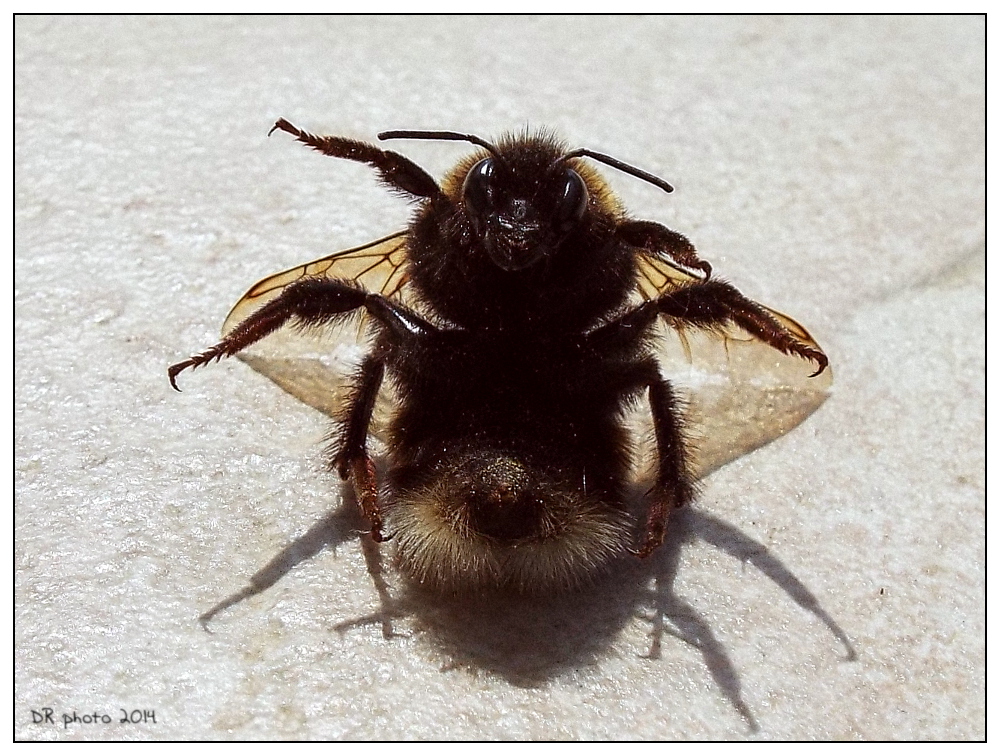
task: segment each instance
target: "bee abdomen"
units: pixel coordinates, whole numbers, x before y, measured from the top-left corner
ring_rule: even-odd
[[[546,495],[545,482],[534,479],[529,468],[515,458],[508,456],[497,456],[490,458],[469,460],[461,473],[455,476],[455,504],[466,520],[468,529],[479,535],[505,541],[512,541],[534,536],[551,535],[543,532]]]
[[[551,477],[545,469],[510,454],[491,450],[460,455],[443,469],[438,467],[432,479],[419,488],[394,492],[389,518],[402,567],[419,581],[452,588],[511,585],[523,590],[540,590],[577,583],[589,577],[627,549],[630,530],[628,517],[619,507],[584,493],[581,488]]]

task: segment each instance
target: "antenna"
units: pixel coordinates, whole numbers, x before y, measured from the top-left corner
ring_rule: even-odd
[[[673,186],[659,177],[604,154],[595,152],[584,148],[575,150],[563,156],[559,162],[578,157],[587,157],[603,163],[654,185],[669,193],[673,191]]]
[[[377,135],[379,140],[405,139],[466,141],[484,148],[496,157],[499,157],[499,150],[492,144],[479,137],[474,135],[448,131],[395,130],[382,132]]]

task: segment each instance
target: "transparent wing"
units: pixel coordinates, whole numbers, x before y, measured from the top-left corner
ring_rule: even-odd
[[[656,341],[656,355],[665,376],[673,382],[687,403],[687,433],[698,478],[787,433],[811,415],[827,398],[832,381],[831,368],[811,379],[812,363],[783,354],[736,328],[720,332],[678,331],[660,323]],[[365,352],[358,338],[360,329],[354,324],[316,332],[284,327],[239,355],[240,359],[302,402],[332,417],[338,416],[347,388],[347,379]],[[233,309],[223,328],[224,334],[291,283],[309,275],[353,279],[392,298],[406,299],[407,281],[404,268],[406,235],[401,233],[270,276],[252,287]],[[700,279],[663,260],[642,256],[639,261],[639,292],[648,299]],[[375,441],[381,441],[395,401],[387,385],[378,397],[370,432]],[[820,349],[808,331],[790,317],[769,308],[764,308],[804,344]],[[636,413],[631,420],[640,438],[653,438],[648,410]]]
[[[785,434],[801,423],[827,400],[832,382],[832,368],[815,377],[809,377],[815,367],[811,362],[781,353],[755,337],[735,327],[718,331],[678,330],[658,324],[656,355],[664,376],[673,382],[687,402],[687,432],[697,475],[701,478],[727,463]],[[638,291],[647,300],[698,281],[698,277],[660,258],[640,255]],[[821,347],[802,325],[782,313],[760,305],[804,345],[822,351]],[[641,414],[636,421],[643,435],[651,433],[651,423]]]
[[[362,322],[352,319],[345,324],[321,328],[283,327],[237,355],[241,360],[302,402],[332,417],[340,412],[349,384],[348,379],[364,355],[364,337],[363,315]],[[263,305],[279,296],[286,287],[305,278],[349,279],[398,302],[407,300],[408,277],[405,267],[408,238],[406,232],[399,232],[368,244],[339,252],[267,277],[250,288],[231,310],[222,327],[222,336],[226,335]],[[384,391],[377,404],[373,432],[382,427],[392,399]]]
[[[638,280],[639,292],[645,300],[651,300],[662,294],[700,280],[697,276],[689,273],[664,259],[647,254],[639,254],[638,259]]]
[[[223,337],[259,308],[279,296],[284,289],[295,282],[308,278],[351,279],[373,292],[377,291],[389,298],[398,296],[408,280],[405,265],[408,236],[406,232],[399,232],[368,244],[335,253],[312,262],[291,268],[263,279],[250,288],[231,310],[222,327]]]

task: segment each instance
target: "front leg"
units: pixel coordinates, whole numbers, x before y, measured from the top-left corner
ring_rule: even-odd
[[[313,135],[298,128],[283,118],[279,118],[269,133],[279,129],[292,135],[301,142],[326,155],[368,164],[376,170],[382,182],[388,186],[419,198],[429,198],[438,202],[447,200],[432,177],[416,164],[401,154],[379,148],[364,142],[342,137]]]
[[[700,258],[694,245],[683,235],[661,224],[650,221],[638,220],[627,220],[620,223],[616,231],[616,237],[627,245],[645,250],[653,257],[667,256],[684,267],[703,271],[707,279],[713,270],[711,264]]]

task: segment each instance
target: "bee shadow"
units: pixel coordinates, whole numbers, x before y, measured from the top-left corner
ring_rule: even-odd
[[[768,549],[733,526],[693,508],[682,509],[672,516],[668,539],[652,558],[640,563],[633,559],[618,565],[599,582],[580,590],[540,597],[507,594],[440,596],[408,585],[391,611],[398,613],[403,606],[452,662],[445,666],[495,673],[518,686],[536,687],[561,674],[598,664],[622,630],[638,616],[649,623],[649,647],[644,659],[661,659],[665,636],[674,637],[697,649],[720,692],[755,732],[759,726],[742,694],[739,674],[727,650],[705,618],[676,591],[674,584],[683,544],[700,539],[761,570],[795,602],[818,618],[845,648],[845,660],[852,661],[857,657],[849,638],[806,586]]]
[[[520,687],[539,687],[555,677],[590,666],[597,666],[621,632],[638,617],[649,624],[649,647],[642,657],[653,661],[662,658],[665,637],[674,637],[697,649],[718,690],[755,732],[759,727],[744,697],[739,674],[729,654],[706,619],[678,593],[674,585],[683,544],[701,540],[760,570],[786,593],[790,599],[820,620],[844,648],[846,661],[853,661],[857,655],[845,632],[797,577],[765,546],[726,522],[690,507],[674,513],[666,543],[648,560],[624,559],[599,581],[580,589],[549,595],[533,596],[500,591],[444,595],[404,581],[391,587],[383,567],[383,551],[367,537],[360,538],[367,565],[379,597],[379,606],[373,613],[340,623],[334,628],[342,634],[363,626],[379,626],[385,639],[397,635],[393,622],[404,620],[429,641],[447,661],[442,670],[462,669],[474,674],[493,673]],[[327,547],[335,548],[364,532],[364,524],[350,499],[287,546],[252,577],[247,587],[223,600],[199,618],[205,628],[218,613],[272,587],[294,567]]]

